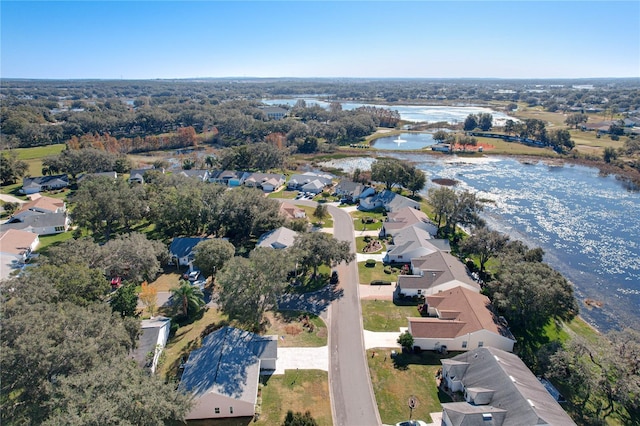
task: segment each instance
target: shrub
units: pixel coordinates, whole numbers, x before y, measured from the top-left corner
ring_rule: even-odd
[[[371,281],[370,285],[391,285],[391,283],[390,281],[380,280],[374,280],[372,281]]]
[[[385,267],[384,269],[384,273],[388,274],[392,274],[390,273],[392,272],[390,267]]]
[[[368,259],[367,261],[366,259],[365,266],[368,267],[375,267],[376,263],[376,260],[372,259]]]

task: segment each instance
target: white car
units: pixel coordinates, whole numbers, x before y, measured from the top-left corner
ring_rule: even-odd
[[[405,421],[397,423],[396,424],[395,426],[429,426],[424,421],[418,420],[409,420]]]

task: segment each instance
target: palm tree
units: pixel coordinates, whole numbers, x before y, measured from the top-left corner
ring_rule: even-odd
[[[178,287],[171,289],[174,306],[180,304],[181,306],[182,313],[185,317],[188,316],[189,310],[199,311],[204,305],[204,294],[199,288],[193,285],[188,280],[181,279],[178,284]]]

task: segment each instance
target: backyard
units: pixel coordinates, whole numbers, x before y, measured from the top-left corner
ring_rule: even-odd
[[[400,271],[397,267],[385,266],[382,262],[378,261],[372,266],[368,266],[365,261],[358,262],[359,280],[361,284],[369,284],[373,281],[378,280],[393,282],[397,282],[397,277]]]

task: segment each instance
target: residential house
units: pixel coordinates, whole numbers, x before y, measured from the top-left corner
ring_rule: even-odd
[[[179,390],[193,395],[193,407],[186,417],[186,420],[233,417],[254,416],[257,401],[259,377],[261,370],[274,370],[276,366],[277,352],[277,336],[262,336],[232,327],[224,327],[211,333],[203,339],[201,347],[192,351],[185,365],[179,386]]]
[[[424,296],[434,294],[460,286],[476,292],[480,292],[480,285],[473,279],[465,265],[455,257],[448,253],[440,251],[437,251],[428,255],[411,260],[412,275],[399,275],[397,281],[397,292],[409,297],[422,295]]]
[[[138,347],[133,351],[132,356],[141,368],[148,368],[152,374],[155,373],[160,355],[168,340],[170,329],[171,319],[161,316],[150,319],[141,320],[141,326],[142,332],[138,339]]]
[[[194,237],[179,237],[173,239],[169,247],[170,256],[172,260],[175,258],[179,266],[190,266],[195,258],[194,249],[196,245],[202,241],[206,240],[206,238]]]
[[[262,111],[266,114],[267,118],[271,120],[280,120],[284,118],[287,114],[289,112],[283,108],[275,106],[268,106],[264,107],[261,107]]]
[[[279,213],[284,217],[289,220],[293,220],[307,217],[306,216],[306,211],[292,204],[285,202],[281,202]]]
[[[385,190],[374,195],[363,198],[360,201],[359,210],[370,211],[382,207],[387,211],[395,212],[401,210],[402,208],[409,207],[419,210],[421,205],[418,202],[389,190]]]
[[[37,193],[43,191],[56,190],[68,187],[69,185],[69,180],[67,174],[61,174],[59,175],[31,177],[25,177],[23,180],[23,185],[20,192],[27,195]]]
[[[149,168],[133,169],[131,169],[130,174],[130,176],[128,180],[129,183],[135,183],[144,184],[145,180],[144,179],[145,174],[149,171],[155,169],[150,167]],[[162,173],[164,173],[164,170],[161,170]]]
[[[305,192],[310,192],[316,194],[322,192],[324,188],[333,185],[332,176],[323,174],[319,174],[311,172],[309,172],[302,174],[295,174],[290,177],[287,183],[287,190],[299,190]]]
[[[511,352],[515,343],[515,339],[507,327],[506,321],[502,318],[495,315],[492,311],[489,299],[475,290],[471,290],[461,285],[435,294],[426,296],[425,302],[429,317],[413,317],[408,319],[408,330],[414,338],[414,345],[426,350],[440,350],[444,347],[451,351],[467,351],[474,348],[487,346]]]
[[[335,190],[336,194],[342,198],[346,202],[350,203],[354,203],[358,202],[362,198],[366,198],[375,195],[375,189],[370,186],[348,180],[343,179],[336,185]]]
[[[512,426],[529,425],[552,425],[556,426],[575,425],[573,421],[528,368],[516,355],[493,347],[481,347],[452,358],[441,360],[443,384],[453,391],[463,392],[465,401],[443,404],[442,426],[481,425]]]
[[[110,171],[108,172],[86,173],[79,176],[78,175],[77,182],[80,183],[89,178],[93,178],[104,177],[109,178],[115,181],[118,177],[118,173],[114,171]]]
[[[11,272],[28,260],[34,250],[35,251],[39,243],[39,238],[37,234],[21,230],[12,229],[8,229],[0,234],[0,280],[8,278]]]
[[[451,252],[448,240],[433,239],[430,233],[418,227],[411,226],[396,233],[393,237],[392,243],[388,245],[386,254],[383,260],[386,263],[409,263],[412,259],[422,257],[438,251],[442,251]]]
[[[214,171],[210,174],[209,178],[209,182],[214,183],[220,184],[231,187],[236,187],[241,186],[244,182],[251,174],[248,172],[237,171],[227,170],[222,171]]]
[[[386,221],[382,223],[382,228],[380,232],[380,237],[384,237],[388,235],[393,235],[411,226],[415,226],[428,232],[431,236],[435,236],[438,230],[437,226],[429,219],[425,213],[420,210],[409,207],[405,207],[394,212],[388,213]]]
[[[192,169],[188,170],[181,170],[176,172],[177,175],[179,175],[197,180],[201,182],[205,182],[209,181],[210,175],[208,170],[198,169]]]
[[[21,210],[19,216],[13,216],[8,220],[4,224],[0,225],[0,232],[5,231],[10,229],[21,230],[34,233],[38,235],[50,235],[65,232],[70,228],[70,220],[66,212],[58,212],[54,213],[29,210]]]
[[[250,187],[259,188],[266,192],[272,192],[278,190],[285,182],[285,176],[281,174],[259,173],[252,173],[244,182],[244,186]]]
[[[51,197],[43,196],[39,194],[31,194],[30,201],[21,205],[20,208],[13,213],[12,218],[20,218],[36,213],[62,213],[66,212],[66,204],[64,200]]]
[[[266,233],[262,235],[259,239],[257,243],[257,247],[267,247],[277,249],[284,249],[289,247],[294,244],[295,239],[298,235],[298,233],[285,227],[281,227],[277,229]]]
[[[452,145],[450,144],[442,143],[438,143],[431,146],[431,150],[433,151],[442,152],[451,152],[452,150]]]

